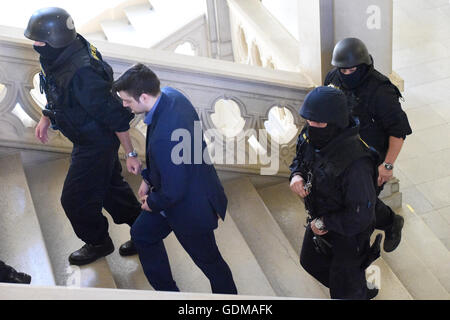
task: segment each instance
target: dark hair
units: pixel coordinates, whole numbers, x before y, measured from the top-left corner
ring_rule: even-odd
[[[140,63],[138,63],[123,73],[113,84],[112,89],[115,94],[121,91],[125,91],[137,101],[139,101],[140,96],[144,93],[154,96],[157,96],[160,92],[160,80],[152,70],[146,66]]]

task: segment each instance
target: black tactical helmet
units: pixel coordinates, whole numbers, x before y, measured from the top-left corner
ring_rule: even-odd
[[[311,91],[306,97],[299,113],[304,119],[312,121],[330,124],[334,124],[340,128],[346,128],[349,124],[349,115],[346,96],[341,90],[331,87],[321,86],[323,87],[318,87]]]
[[[40,9],[34,12],[29,21],[28,26],[24,33],[26,38],[36,41],[44,42],[55,48],[62,48],[68,46],[72,41],[76,39],[77,33],[75,29],[74,23],[72,18],[66,10],[54,7]]]
[[[360,39],[354,38],[345,38],[337,43],[334,49],[332,59],[332,65],[339,68],[351,68],[362,64],[371,65],[372,61],[366,46]]]

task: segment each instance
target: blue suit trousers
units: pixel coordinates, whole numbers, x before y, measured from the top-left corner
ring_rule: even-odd
[[[163,241],[173,230],[175,235],[182,246],[196,264],[210,281],[212,293],[231,294],[237,294],[237,290],[229,267],[222,257],[217,246],[214,234],[214,230],[203,234],[186,235],[171,229],[166,218],[159,214],[143,211],[131,228],[131,237],[136,246],[144,272],[149,282],[155,290],[164,291],[179,291],[172,275],[166,250]]]

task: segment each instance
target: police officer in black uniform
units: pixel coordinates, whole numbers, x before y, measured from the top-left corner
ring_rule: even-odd
[[[402,109],[399,100],[402,96],[397,87],[385,76],[375,70],[373,60],[363,42],[356,38],[346,38],[337,43],[333,53],[332,64],[335,68],[329,72],[325,80],[324,85],[332,85],[340,89],[346,94],[352,114],[360,119],[360,135],[364,141],[377,150],[381,156],[378,165],[377,196],[382,191],[384,184],[392,178],[393,174],[394,163],[400,152],[406,136],[412,133],[406,114]],[[391,252],[399,245],[401,238],[401,232],[404,221],[400,215],[396,215],[390,207],[384,204],[381,200],[377,198],[376,209],[376,229],[384,230],[385,234],[384,248],[385,252]]]
[[[319,87],[308,93],[299,113],[307,122],[298,139],[296,156],[291,165],[290,187],[292,191],[305,199],[305,205],[309,218],[300,256],[300,262],[304,269],[324,285],[330,289],[331,299],[371,299],[379,292],[375,289],[368,291],[364,270],[379,256],[379,244],[381,237],[377,238],[375,245],[370,248],[370,237],[374,229],[376,196],[375,185],[377,175],[376,164],[378,153],[363,142],[358,134],[359,126],[357,119],[349,118],[346,98],[343,92],[331,87]]]
[[[129,185],[125,182],[121,174],[122,168],[117,154],[121,143],[127,154],[127,169],[135,174],[139,174],[141,165],[133,148],[129,134],[129,122],[134,116],[122,106],[120,102],[111,92],[113,77],[113,70],[103,59],[97,49],[76,32],[72,18],[64,9],[51,7],[38,10],[32,15],[25,31],[25,37],[35,41],[34,48],[39,54],[42,70],[40,74],[41,90],[47,96],[47,104],[35,133],[37,138],[44,144],[48,141],[48,128],[57,129],[73,143],[71,163],[62,191],[61,202],[77,236],[86,243],[82,248],[72,253],[69,258],[70,263],[76,265],[85,265],[113,252],[114,246],[108,232],[108,221],[102,214],[102,207],[108,211],[115,223],[132,225],[140,213],[140,205]],[[119,253],[124,256],[135,254],[136,250],[132,242],[128,241],[120,247]]]
[[[17,271],[12,267],[6,264],[2,261],[0,259],[0,282],[7,283],[26,284],[30,284],[31,282],[31,276],[27,274],[20,272]]]

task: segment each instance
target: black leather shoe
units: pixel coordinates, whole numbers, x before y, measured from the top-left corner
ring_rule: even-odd
[[[371,300],[377,296],[379,292],[379,289],[378,288],[374,288],[372,289],[368,289],[367,292],[367,300]]]
[[[129,256],[137,254],[137,250],[132,240],[129,240],[120,246],[119,250],[119,254],[122,256]]]
[[[31,282],[31,276],[27,274],[21,272],[17,272],[13,267],[7,266],[9,270],[7,274],[3,280],[1,282],[7,283],[26,284],[30,284]]]
[[[404,223],[404,218],[401,216],[396,214],[394,217],[394,220],[392,225],[389,229],[385,230],[385,238],[383,246],[384,251],[387,252],[391,252],[395,250],[400,243],[401,239],[401,233]]]
[[[108,255],[114,251],[114,246],[110,237],[108,237],[103,244],[98,245],[86,244],[81,248],[73,253],[69,256],[69,260],[70,264],[79,266],[84,265],[91,263],[100,258]]]

